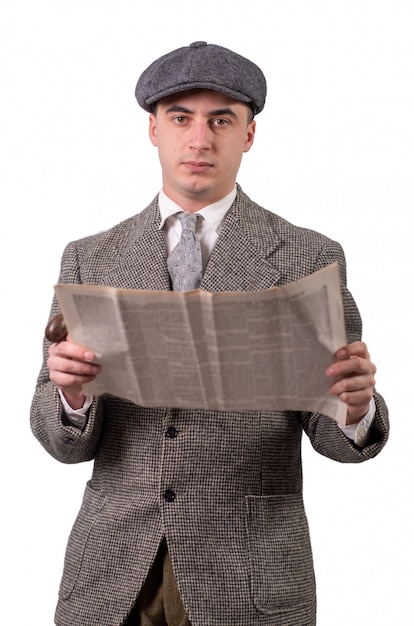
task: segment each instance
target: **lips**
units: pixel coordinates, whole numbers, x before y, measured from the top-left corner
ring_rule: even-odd
[[[182,164],[190,170],[194,172],[202,172],[206,171],[212,167],[212,164],[207,162],[201,161],[186,161]]]

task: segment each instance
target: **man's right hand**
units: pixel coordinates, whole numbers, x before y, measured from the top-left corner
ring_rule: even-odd
[[[93,381],[100,370],[100,366],[92,362],[96,355],[90,350],[72,342],[68,334],[65,340],[56,343],[52,343],[49,348],[49,357],[47,361],[50,379],[63,393],[66,400],[72,409],[76,410],[83,407],[85,398],[82,388],[83,384]]]

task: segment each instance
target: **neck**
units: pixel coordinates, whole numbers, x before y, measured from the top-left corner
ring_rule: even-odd
[[[168,192],[163,186],[163,193],[183,210],[189,213],[194,213],[202,209],[207,206],[219,201],[230,193],[234,188],[233,186],[225,192],[216,196],[211,195],[207,198],[195,198],[178,195]]]

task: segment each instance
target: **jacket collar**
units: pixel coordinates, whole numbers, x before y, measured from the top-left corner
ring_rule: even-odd
[[[278,284],[280,273],[268,259],[279,245],[279,240],[273,231],[266,230],[259,218],[259,212],[264,211],[252,202],[238,186],[237,195],[224,220],[220,234],[205,270],[200,288],[210,291],[262,290]],[[129,240],[117,263],[105,278],[105,284],[116,287],[150,290],[171,290],[170,280],[167,268],[167,252],[164,231],[159,229],[160,215],[157,196],[147,208],[133,219]]]

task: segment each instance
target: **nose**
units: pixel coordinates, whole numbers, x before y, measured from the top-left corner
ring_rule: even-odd
[[[212,131],[207,123],[201,121],[193,124],[191,129],[190,144],[190,148],[194,150],[201,151],[208,150],[211,146],[211,139]]]

